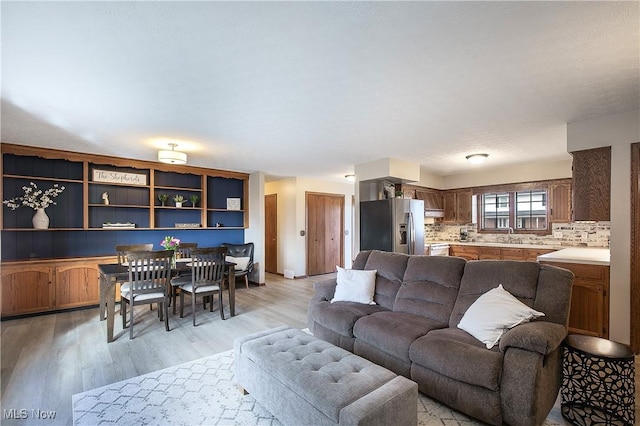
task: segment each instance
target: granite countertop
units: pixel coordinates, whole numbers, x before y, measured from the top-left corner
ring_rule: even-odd
[[[608,266],[610,263],[610,250],[607,248],[588,248],[573,247],[569,248],[566,248],[546,254],[538,256],[536,260],[543,262],[575,263],[582,264],[603,265]]]

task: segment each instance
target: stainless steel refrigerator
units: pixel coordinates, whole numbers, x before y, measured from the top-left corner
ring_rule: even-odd
[[[360,202],[360,250],[377,250],[410,254],[424,254],[424,202],[420,200],[393,198],[384,200],[364,201]]]

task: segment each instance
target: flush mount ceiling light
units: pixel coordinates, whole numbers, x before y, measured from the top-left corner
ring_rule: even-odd
[[[172,164],[186,164],[187,160],[187,155],[188,154],[174,150],[177,145],[178,144],[172,143],[167,144],[171,147],[171,150],[158,150],[158,161],[163,163]]]
[[[487,158],[489,154],[474,154],[466,156],[466,158],[470,163],[475,164],[480,164],[484,162]]]
[[[353,174],[347,174],[346,176],[345,174],[345,178],[349,183],[355,182],[355,175]]]

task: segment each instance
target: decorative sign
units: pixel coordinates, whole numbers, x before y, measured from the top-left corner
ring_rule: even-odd
[[[239,198],[227,198],[227,210],[240,210],[241,204],[241,199]]]
[[[124,172],[110,171],[94,169],[93,172],[93,181],[97,182],[114,183],[122,184],[146,186],[147,184],[147,176],[144,174],[139,174]]]
[[[182,229],[196,228],[200,228],[202,224],[198,223],[175,223],[175,228]]]
[[[107,223],[103,223],[102,227],[104,228],[117,229],[131,229],[136,227],[135,223],[128,222],[126,223],[115,223],[105,222]]]

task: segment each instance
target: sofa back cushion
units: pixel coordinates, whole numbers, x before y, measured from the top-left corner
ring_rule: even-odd
[[[379,305],[387,309],[392,310],[397,294],[403,279],[408,260],[410,256],[404,254],[387,252],[374,250],[369,253],[365,266],[361,269],[370,270],[377,270],[374,301]]]
[[[397,294],[393,308],[394,311],[409,313],[425,317],[444,324],[448,324],[458,293],[466,262],[464,259],[456,257],[430,256],[411,256],[408,260],[402,284]]]
[[[481,295],[501,284],[503,288],[525,304],[548,315],[548,306],[539,307],[533,305],[537,295],[540,266],[537,262],[529,261],[514,261],[480,260],[478,261],[470,261],[466,263],[458,294],[449,323],[449,327],[456,327],[467,310]]]
[[[352,269],[354,269],[363,270],[365,266],[370,254],[371,254],[371,250],[367,250],[363,251],[360,251],[357,255],[354,261],[353,260]]]

